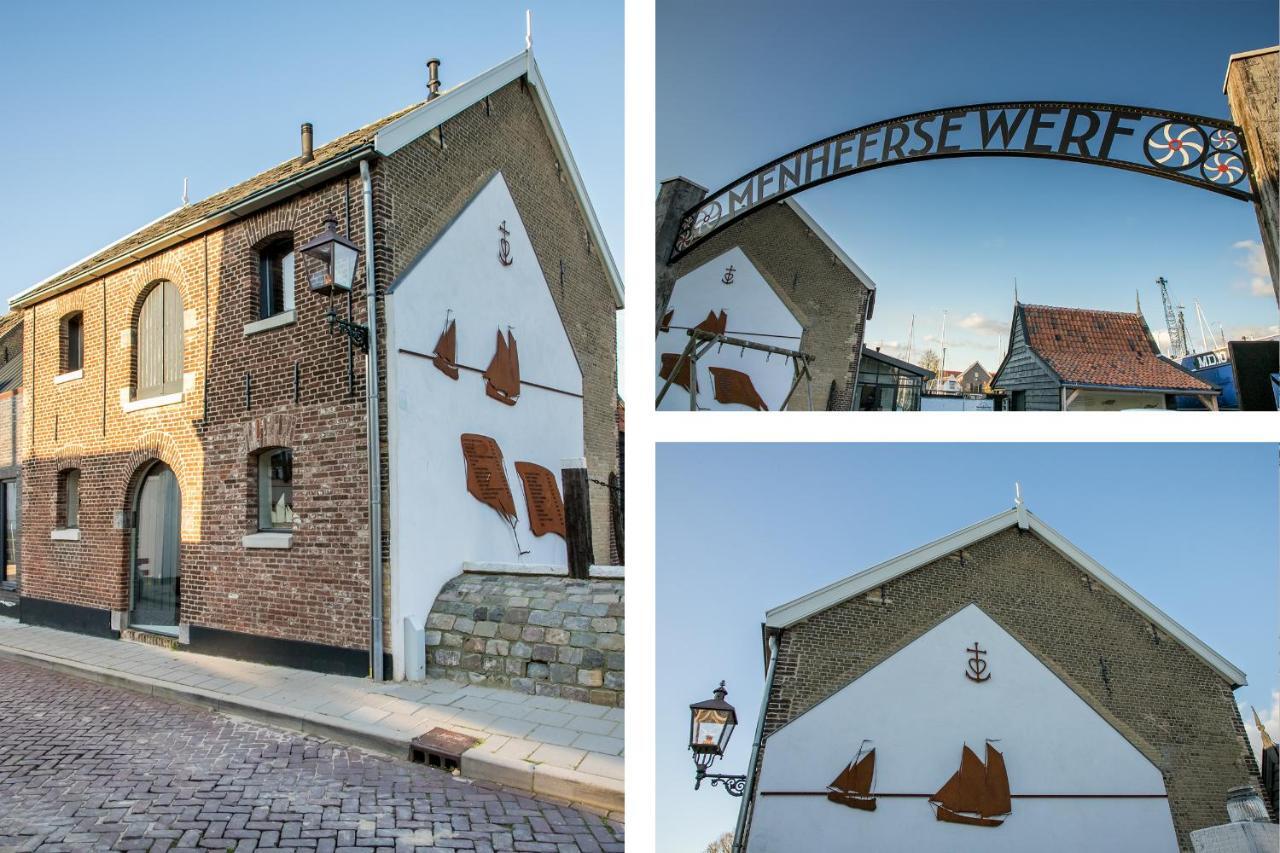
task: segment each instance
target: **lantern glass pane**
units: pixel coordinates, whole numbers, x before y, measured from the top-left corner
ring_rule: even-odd
[[[336,286],[349,291],[352,287],[358,254],[356,250],[336,242],[333,246],[333,278]]]
[[[722,743],[722,738],[725,733],[725,726],[729,718],[727,712],[711,709],[696,709],[694,719],[694,746],[701,748],[719,748]]]

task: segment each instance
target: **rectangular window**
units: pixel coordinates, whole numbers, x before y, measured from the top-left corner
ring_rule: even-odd
[[[71,470],[66,472],[64,482],[64,498],[65,504],[63,524],[64,528],[78,528],[79,488],[80,470]]]
[[[64,372],[70,372],[82,369],[83,365],[83,318],[82,314],[76,314],[66,320],[66,363],[64,367]]]
[[[17,492],[17,480],[0,480],[0,546],[3,569],[3,575],[0,579],[6,584],[17,584],[17,542],[18,526],[17,509],[18,505]]]
[[[260,254],[259,274],[260,282],[260,318],[264,319],[286,311],[292,310],[294,306],[294,255],[291,242],[286,240],[274,243],[262,250]]]
[[[294,517],[292,502],[292,452],[288,448],[262,452],[259,457],[259,526],[261,530],[292,530]]]

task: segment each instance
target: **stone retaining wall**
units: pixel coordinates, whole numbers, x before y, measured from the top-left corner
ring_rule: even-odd
[[[562,577],[464,573],[449,581],[437,598],[426,623],[427,675],[466,683],[507,688],[529,693],[619,707],[624,705],[624,582],[619,579],[576,580]]]

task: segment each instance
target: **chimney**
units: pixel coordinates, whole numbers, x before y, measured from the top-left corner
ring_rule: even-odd
[[[429,72],[429,78],[427,86],[429,91],[427,101],[432,100],[438,96],[440,83],[438,74],[439,74],[440,59],[433,58],[426,61]]]
[[[313,159],[313,125],[309,122],[301,124],[301,161],[308,162]]]

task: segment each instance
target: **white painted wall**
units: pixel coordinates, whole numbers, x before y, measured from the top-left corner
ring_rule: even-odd
[[[998,739],[994,746],[1004,754],[1012,793],[1165,793],[1159,770],[1037,659],[975,605],[968,606],[774,734],[767,740],[758,790],[823,791],[858,750],[863,738],[870,738],[877,751],[874,791],[909,793],[935,793],[958,768],[963,743],[985,758],[985,739]],[[1013,812],[1000,827],[988,828],[938,822],[925,799],[880,798],[875,812],[860,812],[817,797],[757,797],[748,848],[751,853],[849,849],[853,838],[861,850],[963,853],[1115,851],[1119,853],[1174,853],[1178,848],[1166,799],[1013,800]],[[991,679],[978,685],[965,677],[968,648],[976,641],[986,652]]]
[[[584,457],[582,379],[576,358],[506,182],[499,173],[476,195],[434,244],[406,271],[387,298],[391,480],[391,630],[395,677],[421,677],[422,672],[405,672],[405,618],[421,628],[443,584],[462,570],[463,563],[521,563],[562,566],[568,564],[564,540],[554,533],[535,538],[530,528],[523,487],[514,467],[516,461],[534,462],[559,475],[563,459]],[[497,331],[511,325],[519,352],[522,392],[513,408],[487,397],[481,374],[463,368],[457,381],[449,379],[427,359],[403,353],[405,349],[430,355],[450,309],[457,323],[457,364],[483,370],[494,354]],[[524,555],[519,554],[510,526],[495,511],[468,494],[460,436],[469,432],[491,436],[499,444],[519,519],[515,529]],[[499,224],[505,220],[514,264],[504,267],[498,262]]]
[[[728,313],[727,331],[730,335],[787,349],[799,349],[803,327],[786,304],[774,291],[740,248],[735,247],[678,279],[667,310],[675,309],[672,325],[690,327],[701,323],[710,311]],[[718,351],[715,347],[699,361],[699,408],[715,410],[752,411],[748,407],[738,404],[723,404],[715,401],[710,366],[726,367],[747,373],[771,412],[779,409],[794,378],[793,366],[782,357],[749,350],[725,347]],[[656,340],[655,395],[665,381],[657,375],[663,352],[681,353],[689,340],[684,328],[659,333]],[[689,410],[689,395],[686,390],[673,384],[659,406],[660,410]],[[726,286],[721,279],[730,264],[735,268],[733,284]],[[796,393],[803,395],[803,385]]]

